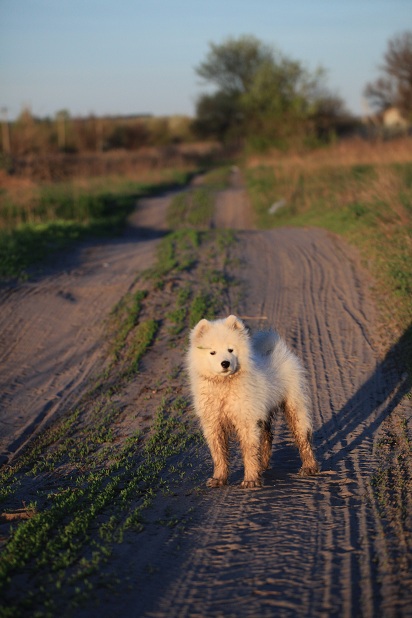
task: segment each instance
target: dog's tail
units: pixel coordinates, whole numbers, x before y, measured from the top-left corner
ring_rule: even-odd
[[[254,352],[262,356],[269,356],[273,351],[280,339],[279,335],[276,331],[272,330],[266,331],[260,331],[254,334],[252,338],[252,344]]]

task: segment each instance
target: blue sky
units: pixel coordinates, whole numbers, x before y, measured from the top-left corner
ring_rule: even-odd
[[[53,116],[58,110],[67,109],[73,115],[151,113],[155,115],[194,114],[196,97],[205,89],[193,69],[206,58],[210,42],[219,43],[230,37],[251,34],[314,70],[321,64],[328,72],[327,85],[345,100],[349,109],[358,114],[365,113],[362,92],[367,81],[375,78],[389,38],[412,27],[412,0],[48,0],[0,0],[0,108],[6,107],[10,118],[15,118],[24,106],[30,106],[35,116]]]

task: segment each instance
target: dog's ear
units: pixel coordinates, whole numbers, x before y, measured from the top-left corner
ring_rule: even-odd
[[[225,324],[230,328],[241,331],[246,330],[246,328],[243,322],[238,317],[234,315],[230,315],[225,321]]]
[[[191,339],[192,341],[196,341],[200,340],[205,333],[210,327],[210,325],[211,325],[209,321],[205,319],[201,319],[198,323],[193,329],[191,333]]]

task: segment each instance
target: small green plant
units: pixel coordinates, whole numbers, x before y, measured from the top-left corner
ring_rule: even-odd
[[[209,187],[202,187],[178,194],[171,202],[168,212],[168,225],[174,229],[179,229],[187,227],[202,228],[208,228],[214,212],[214,197]]]
[[[124,347],[127,337],[132,329],[136,326],[142,307],[142,303],[148,292],[144,290],[138,290],[134,295],[128,294],[124,296],[114,308],[111,313],[112,319],[112,331],[115,333],[112,345],[114,358],[117,359],[121,350]]]
[[[134,373],[138,370],[139,362],[151,344],[152,344],[158,330],[158,323],[155,319],[150,319],[138,324],[131,337],[128,349],[124,359],[127,369],[126,371],[129,375]]]
[[[189,313],[189,324],[190,328],[194,327],[200,319],[204,318],[208,319],[213,319],[215,311],[214,303],[212,298],[209,294],[200,292],[196,295],[193,300],[190,306]]]
[[[159,243],[157,251],[157,261],[156,265],[145,273],[146,278],[154,281],[155,285],[160,288],[164,285],[168,274],[174,271],[189,271],[196,265],[196,250],[201,244],[202,238],[199,232],[195,230],[178,230],[169,234]]]

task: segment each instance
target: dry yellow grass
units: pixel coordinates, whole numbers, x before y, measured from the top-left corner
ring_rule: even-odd
[[[249,169],[262,165],[281,165],[284,169],[293,167],[309,169],[327,166],[348,166],[370,164],[375,165],[408,162],[412,161],[412,137],[401,137],[393,140],[379,140],[369,141],[359,138],[353,138],[342,140],[334,145],[313,151],[298,152],[285,154],[278,151],[274,151],[265,155],[257,155],[249,157],[246,164]]]

